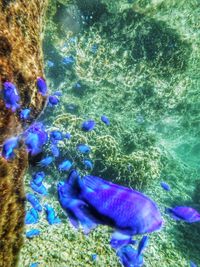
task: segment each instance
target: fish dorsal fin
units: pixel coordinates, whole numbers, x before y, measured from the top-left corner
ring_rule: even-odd
[[[83,177],[82,182],[82,186],[83,186],[93,191],[96,191],[100,189],[106,189],[110,188],[110,187],[109,183],[108,183],[100,178],[95,176],[89,175],[87,175]]]

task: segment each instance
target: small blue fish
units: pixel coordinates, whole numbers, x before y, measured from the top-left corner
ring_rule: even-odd
[[[36,84],[38,89],[38,91],[42,96],[46,96],[47,94],[48,89],[47,86],[46,82],[42,77],[38,77],[37,80]]]
[[[166,208],[166,211],[173,219],[178,220],[182,220],[189,223],[192,223],[200,221],[200,213],[198,213],[198,211],[191,207],[183,206],[177,206],[173,208]]]
[[[94,120],[90,120],[83,122],[81,126],[81,128],[82,130],[87,132],[92,131],[95,127],[96,124]]]
[[[56,91],[52,94],[58,96],[62,96],[62,92],[60,91]]]
[[[38,212],[33,208],[30,209],[30,210],[26,212],[25,219],[25,224],[34,224],[38,223],[39,217]]]
[[[137,250],[135,249],[130,245],[126,245],[122,247],[117,251],[117,256],[118,256],[121,263],[124,267],[141,267],[143,264],[143,256],[138,254]]]
[[[48,139],[48,136],[46,132],[42,123],[34,123],[24,132],[23,137],[28,151],[32,156],[36,155],[42,151],[42,148],[46,143]]]
[[[26,232],[26,237],[30,239],[36,236],[40,235],[40,230],[36,229],[31,229],[30,231]]]
[[[71,134],[70,133],[66,133],[65,136],[65,138],[69,140],[71,138]]]
[[[91,150],[89,146],[85,144],[78,144],[80,145],[76,145],[78,146],[76,147],[79,152],[83,154],[86,154],[90,152]]]
[[[39,267],[37,266],[41,263],[37,262],[34,262],[36,263],[32,263],[29,267]]]
[[[10,160],[14,158],[15,156],[15,148],[16,150],[19,146],[19,138],[17,137],[13,137],[8,139],[3,143],[2,152],[2,157],[6,159],[6,160]]]
[[[57,143],[57,141],[59,141],[63,139],[63,137],[62,132],[57,130],[54,130],[50,132],[50,140],[55,143]]]
[[[190,261],[190,267],[197,267],[197,266],[194,262]]]
[[[54,95],[50,95],[48,101],[49,99],[49,104],[50,106],[54,106],[58,104],[60,100],[59,100],[58,96]]]
[[[33,183],[38,186],[42,186],[41,185],[45,177],[45,173],[43,172],[39,172],[35,173],[32,177]]]
[[[91,160],[86,160],[88,159],[84,160],[83,161],[84,166],[85,164],[86,169],[91,170],[93,169],[93,164]]]
[[[60,152],[58,147],[54,144],[52,144],[51,147],[51,151],[54,157],[59,157]]]
[[[62,61],[63,64],[66,65],[71,65],[76,62],[75,61],[75,60],[73,56],[66,56],[68,57],[64,57]]]
[[[166,183],[165,182],[161,182],[160,184],[162,188],[166,191],[170,191],[171,190],[170,186]]]
[[[58,167],[59,171],[69,171],[72,166],[72,162],[68,160],[63,161],[61,164],[60,163]]]
[[[51,156],[49,156],[41,160],[38,164],[38,166],[42,167],[46,167],[50,165],[54,160],[55,159]]]
[[[93,254],[91,255],[92,261],[97,261],[98,255],[97,254]]]
[[[54,208],[49,205],[46,204],[44,207],[45,207],[46,214],[46,218],[48,222],[50,225],[57,224],[61,223],[61,220],[56,216]]]
[[[20,119],[25,120],[29,119],[30,117],[30,111],[31,113],[30,109],[26,108],[26,109],[21,110],[20,115]]]
[[[30,193],[26,194],[26,198],[28,202],[29,201],[33,207],[33,208],[39,212],[43,211],[42,210],[42,207],[37,197],[34,195]]]
[[[12,112],[15,112],[20,106],[19,101],[20,103],[20,97],[14,84],[10,82],[4,82],[3,87],[3,99],[5,103],[6,107],[7,108],[12,110]]]
[[[110,125],[110,121],[107,116],[103,115],[101,117],[102,122],[104,122],[108,127]]]
[[[98,49],[98,44],[93,44],[91,47],[91,51],[94,55],[97,51]]]
[[[35,184],[33,180],[30,182],[30,187],[31,187],[33,191],[37,192],[39,194],[46,196],[48,194],[47,191],[46,187],[42,184],[40,185]]]
[[[77,228],[81,225],[86,235],[88,233],[99,224],[107,225],[113,227],[115,231],[110,242],[114,249],[129,243],[133,244],[132,236],[139,235],[152,232],[160,229],[163,222],[161,215],[155,203],[145,195],[139,192],[120,185],[115,184],[91,175],[87,175],[82,178],[79,175],[76,170],[72,170],[69,175],[68,179],[64,182],[60,182],[57,187],[58,193],[58,199],[62,207],[66,212],[73,226]]]

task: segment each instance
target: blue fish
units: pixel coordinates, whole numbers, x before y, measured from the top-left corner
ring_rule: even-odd
[[[91,255],[92,261],[97,261],[98,255],[97,254],[93,254]]]
[[[61,223],[61,220],[56,216],[54,208],[49,205],[46,204],[44,207],[45,207],[46,214],[46,218],[48,222],[50,225],[55,224]]]
[[[38,164],[38,166],[42,167],[46,167],[50,165],[54,160],[55,159],[51,156],[49,156],[41,160]]]
[[[197,266],[194,262],[190,261],[190,267],[197,267]]]
[[[10,160],[14,158],[15,156],[15,148],[16,150],[19,146],[19,138],[17,137],[13,137],[8,139],[3,143],[2,152],[2,157],[6,159],[6,160]]]
[[[30,111],[31,113],[30,109],[26,108],[26,109],[21,110],[20,115],[20,119],[25,120],[29,119],[30,117]]]
[[[54,144],[52,144],[51,147],[51,151],[54,157],[59,157],[60,152],[58,147]]]
[[[32,177],[33,183],[38,186],[42,186],[41,185],[45,177],[45,173],[43,172],[39,172],[35,173]]]
[[[108,127],[110,125],[110,121],[107,116],[103,115],[101,117],[101,121],[104,122]]]
[[[38,77],[37,80],[36,84],[38,89],[38,91],[42,96],[46,96],[47,94],[48,89],[47,86],[46,82],[42,77]]]
[[[84,161],[83,159],[83,164],[84,164],[86,169],[91,170],[93,169],[93,164],[91,160],[89,160],[85,159]]]
[[[68,160],[63,161],[61,164],[60,163],[58,167],[59,171],[69,171],[72,166],[72,162]]]
[[[66,56],[68,57],[64,57],[62,61],[63,64],[66,65],[71,65],[76,62],[75,61],[75,60],[73,56]]]
[[[92,131],[95,127],[96,124],[94,120],[87,120],[89,121],[84,121],[81,126],[81,128],[82,130],[87,132]]]
[[[30,193],[26,194],[26,198],[28,202],[29,201],[33,207],[33,208],[39,212],[43,211],[42,210],[42,207],[37,197],[34,195]]]
[[[30,182],[30,187],[31,187],[33,191],[37,192],[39,194],[46,196],[48,194],[47,191],[46,187],[42,184],[40,185],[35,184],[33,180]]]
[[[191,207],[183,206],[177,206],[173,208],[167,208],[166,211],[173,219],[178,220],[182,220],[189,223],[192,223],[200,221],[200,213],[198,211]]]
[[[50,95],[48,101],[49,101],[49,105],[52,106],[54,106],[58,104],[60,100],[59,100],[58,96],[54,95]]]
[[[68,215],[70,221],[75,228],[79,228],[79,224],[83,227],[84,233],[88,233],[99,224],[104,224],[113,227],[115,231],[112,236],[111,242],[112,248],[117,248],[123,245],[133,243],[132,236],[142,234],[149,233],[160,229],[163,222],[161,215],[155,203],[146,196],[139,192],[104,180],[98,177],[89,175],[85,176],[81,179],[76,170],[72,170],[66,182],[60,182],[57,187],[58,193],[58,198],[61,205]]]
[[[30,239],[36,236],[40,235],[40,230],[36,229],[32,229],[27,232],[26,233],[26,237]]]
[[[71,138],[71,134],[70,133],[66,133],[65,136],[65,138],[69,140]]]
[[[91,51],[94,55],[97,51],[98,49],[98,44],[93,44],[91,47]]]
[[[25,219],[25,224],[34,224],[38,223],[39,217],[38,212],[33,208],[30,209],[30,210],[26,212]]]
[[[50,132],[50,140],[55,143],[57,143],[57,141],[59,141],[63,139],[63,137],[62,132],[57,130],[54,130]]]
[[[85,144],[78,144],[80,145],[76,145],[78,146],[76,147],[79,152],[83,154],[86,154],[90,152],[91,150],[89,146]]]
[[[37,266],[41,263],[38,262],[34,262],[36,263],[30,263],[32,264],[28,267],[39,267]]]
[[[17,89],[13,83],[9,82],[4,82],[3,87],[3,99],[5,103],[6,107],[7,108],[12,110],[12,112],[15,112],[20,106],[19,101],[20,103],[20,97],[18,93]]]
[[[171,190],[170,186],[166,183],[165,182],[161,182],[160,184],[162,188],[166,191],[170,191]]]
[[[23,135],[25,143],[26,146],[28,151],[32,156],[36,155],[41,152],[43,147],[46,143],[48,139],[48,136],[46,132],[42,123],[34,123],[25,131]]]

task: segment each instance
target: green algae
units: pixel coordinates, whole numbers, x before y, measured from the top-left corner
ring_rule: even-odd
[[[66,155],[76,159],[76,165],[84,175],[86,172],[81,164],[83,157],[74,149],[78,143],[85,143],[92,147],[90,158],[94,163],[92,174],[141,190],[157,202],[164,216],[165,224],[162,231],[150,235],[150,244],[145,253],[145,266],[160,267],[176,267],[189,266],[189,259],[200,265],[199,248],[200,229],[198,224],[190,225],[174,221],[165,215],[164,208],[168,206],[186,204],[199,208],[199,131],[199,91],[200,43],[198,15],[200,11],[198,0],[164,1],[114,1],[101,0],[96,2],[103,4],[104,9],[102,16],[98,16],[87,25],[81,26],[74,42],[69,41],[75,34],[71,31],[58,31],[55,20],[56,6],[52,4],[53,14],[48,21],[46,42],[44,47],[45,59],[54,61],[56,65],[52,68],[46,67],[46,73],[50,84],[63,92],[63,96],[59,108],[45,110],[44,123],[50,128],[72,133],[72,140],[59,143],[63,153],[67,150]],[[53,204],[64,222],[61,226],[50,227],[42,220],[43,235],[25,243],[21,256],[22,266],[27,266],[30,261],[41,261],[41,266],[49,267],[80,266],[120,266],[114,252],[109,248],[109,230],[105,227],[100,227],[85,238],[81,232],[74,232],[63,215],[57,202],[55,189],[57,181],[65,179],[57,171],[55,165],[48,171],[47,183],[50,193],[47,201]],[[94,132],[84,134],[80,129],[80,123],[87,118],[93,118],[98,122]],[[72,67],[62,66],[62,57],[72,55],[77,59]],[[159,184],[163,180],[169,183],[172,188],[170,193],[163,192]],[[112,122],[108,128],[100,120],[101,114],[106,114]],[[80,92],[74,91],[74,84],[80,80],[84,86],[84,90]],[[99,260],[94,264],[91,260],[91,253],[99,254]],[[69,1],[74,10],[78,9],[79,1]],[[99,47],[95,53],[90,50],[95,43]],[[61,1],[68,9],[67,1]],[[87,11],[87,0],[83,6]]]

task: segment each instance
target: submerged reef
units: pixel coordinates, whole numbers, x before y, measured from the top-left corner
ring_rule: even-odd
[[[16,86],[15,93],[17,96],[16,89],[20,97],[20,103],[21,108],[25,108],[29,107],[31,110],[31,119],[25,124],[20,120],[20,116],[18,110],[7,108],[1,96],[0,100],[0,146],[8,138],[16,136],[26,128],[30,122],[35,120],[43,109],[46,99],[37,93],[36,80],[38,76],[43,76],[43,60],[41,44],[41,37],[44,21],[44,12],[46,7],[47,1],[33,0],[34,1],[18,0],[13,1],[3,0],[0,3],[1,28],[0,30],[0,89],[2,95],[3,89],[3,84],[8,81]],[[0,266],[5,267],[16,266],[18,258],[18,254],[23,242],[24,218],[24,199],[25,201],[24,191],[23,178],[28,161],[27,153],[22,146],[16,153],[15,159],[11,161],[7,160],[0,156],[0,213],[1,217],[0,222]]]

